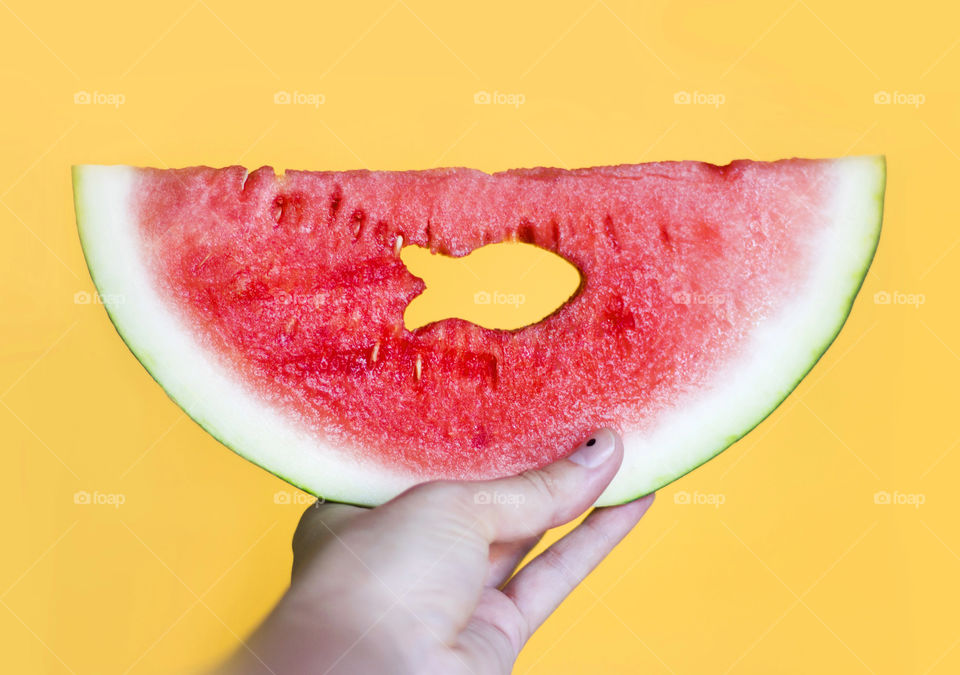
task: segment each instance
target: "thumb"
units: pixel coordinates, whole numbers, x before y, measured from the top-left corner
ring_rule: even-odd
[[[614,477],[623,459],[623,446],[620,437],[611,429],[601,429],[589,436],[569,456],[540,469],[527,471],[517,476],[488,481],[462,483],[468,499],[472,497],[479,527],[488,542],[526,539],[572,520],[591,506]]]

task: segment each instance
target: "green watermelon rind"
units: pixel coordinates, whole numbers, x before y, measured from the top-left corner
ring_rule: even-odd
[[[825,332],[827,337],[810,350],[810,360],[793,382],[771,397],[768,405],[738,432],[727,435],[717,450],[708,455],[697,454],[697,461],[686,464],[682,470],[673,470],[634,478],[618,475],[616,483],[625,479],[634,484],[634,489],[609,490],[598,501],[598,505],[612,505],[627,502],[659,489],[685,475],[718,455],[759,425],[783,402],[813,368],[840,333],[849,315],[877,249],[880,235],[886,174],[885,161],[883,157],[862,157],[839,161],[860,161],[874,172],[870,208],[864,212],[863,263],[850,271],[849,288],[843,303],[838,302],[835,320]],[[346,489],[338,489],[320,490],[310,486],[305,473],[297,478],[298,471],[281,471],[246,451],[243,442],[234,442],[227,437],[230,430],[210,419],[201,406],[191,405],[183,391],[178,396],[157,372],[161,368],[151,350],[129,334],[137,329],[122,320],[118,307],[104,303],[109,317],[119,335],[137,359],[171,399],[205,430],[237,454],[293,485],[320,498],[329,497],[334,500],[369,506],[381,502],[388,496],[380,486],[378,494],[368,493],[365,499],[362,487],[358,489],[355,484],[364,482],[353,473],[353,482],[345,480]],[[88,204],[88,172],[105,169],[126,169],[126,167],[97,167],[75,166],[73,170],[74,194],[80,240],[93,282],[101,296],[107,297],[112,290],[102,277],[111,274],[111,261],[103,259],[104,255],[117,252],[102,244],[103,233],[90,232],[92,228],[102,228],[104,222],[111,220],[101,212],[109,209],[102,204]],[[393,485],[416,482],[408,477],[400,477]],[[373,471],[388,472],[372,466]],[[398,492],[396,488],[388,488],[388,492]],[[336,467],[330,474],[337,476]],[[99,244],[92,243],[99,236]],[[347,471],[341,463],[340,470]]]
[[[741,433],[732,435],[728,443],[701,462],[691,467],[685,472],[665,480],[657,487],[625,499],[614,501],[604,506],[612,506],[633,501],[662,488],[680,479],[721,454],[762,424],[796,389],[802,381],[816,366],[839,336],[850,314],[878,250],[882,228],[886,179],[886,160],[884,156],[876,157],[880,170],[880,178],[874,198],[876,208],[873,241],[865,265],[852,277],[856,280],[854,289],[848,295],[841,318],[831,336],[823,342],[821,346],[814,350],[812,359],[808,368],[787,388],[782,397],[774,402],[763,416]]]
[[[185,403],[157,373],[158,368],[154,355],[129,338],[118,316],[117,308],[108,302],[102,302],[108,317],[118,335],[135,358],[170,399],[190,418],[220,443],[244,459],[293,486],[324,501],[332,501],[360,506],[374,506],[385,500],[377,499],[366,501],[338,496],[331,500],[313,489],[302,480],[259,461],[244,449],[241,444],[229,440],[224,432],[196,408]],[[111,293],[106,289],[98,271],[109,270],[109,263],[100,266],[95,252],[96,246],[92,245],[89,224],[97,219],[92,217],[84,196],[91,172],[102,169],[126,170],[134,167],[119,165],[73,165],[71,169],[74,194],[74,204],[81,247],[91,278],[100,297],[110,297]]]
[[[258,463],[249,457],[239,448],[222,437],[216,428],[196,412],[185,407],[154,373],[153,360],[149,354],[127,341],[110,304],[105,302],[104,307],[110,321],[121,340],[148,374],[160,387],[168,397],[183,412],[220,443],[244,459],[295,487],[322,500],[322,496],[315,494],[298,480],[275,471],[268,467]],[[103,297],[102,286],[98,279],[97,266],[92,259],[91,251],[86,234],[85,223],[88,219],[84,217],[86,210],[82,201],[85,165],[73,165],[71,171],[74,193],[74,204],[81,246],[91,279],[98,293]]]

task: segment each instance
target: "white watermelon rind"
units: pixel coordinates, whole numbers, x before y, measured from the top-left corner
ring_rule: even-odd
[[[881,233],[886,177],[885,156],[862,156],[832,159],[832,194],[825,209],[832,222],[823,232],[828,239],[844,241],[848,246],[822,246],[818,274],[811,274],[810,284],[799,302],[807,311],[799,311],[792,307],[781,316],[769,318],[763,340],[755,338],[744,351],[748,354],[765,353],[765,358],[749,357],[740,363],[734,362],[716,375],[717,391],[713,396],[701,394],[676,403],[674,424],[669,419],[660,424],[666,428],[655,437],[624,432],[625,458],[621,470],[598,501],[601,506],[625,503],[660,489],[716,457],[759,425],[786,399],[813,368],[840,333],[850,313],[877,250]],[[712,441],[703,442],[705,421],[712,416],[702,408],[711,409],[714,418],[727,419],[724,410],[740,417],[740,422],[726,425],[734,430],[727,434],[715,433]],[[771,377],[765,396],[748,390],[749,383],[760,384],[762,378],[750,378],[750,368],[765,363],[770,364]],[[693,436],[700,448],[716,448],[710,452],[682,452],[677,450],[677,438]],[[772,342],[788,348],[770,349]]]
[[[327,442],[284,416],[216,361],[164,302],[141,257],[141,247],[133,236],[138,231],[130,202],[137,169],[127,166],[78,165],[73,167],[74,195],[80,241],[91,277],[113,325],[131,352],[173,401],[211,435],[239,455],[297,487],[326,500],[369,505],[381,503],[409,486],[412,481],[379,465],[359,461],[360,453],[333,439]]]
[[[141,260],[130,200],[137,170],[128,166],[74,166],[73,171],[75,202],[80,239],[91,276],[118,333],[142,365],[180,407],[214,437],[240,455],[299,488],[328,500],[370,505],[381,503],[420,480],[366,460],[334,435],[322,437],[273,408],[211,356],[167,306]],[[597,505],[621,504],[663,487],[719,454],[762,422],[786,398],[813,367],[841,331],[874,256],[880,237],[886,172],[884,157],[854,157],[831,160],[827,181],[832,196],[821,208],[828,223],[818,265],[788,311],[771,318],[754,334],[743,359],[717,374],[713,387],[677,402],[651,431],[624,431],[625,459],[620,472],[598,501]]]

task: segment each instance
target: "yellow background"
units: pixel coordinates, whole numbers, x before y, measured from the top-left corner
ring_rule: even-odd
[[[467,165],[490,170],[526,165],[572,166],[687,158],[712,161],[885,152],[890,163],[885,222],[879,253],[850,319],[834,347],[782,407],[740,444],[663,492],[645,521],[534,637],[519,661],[517,672],[951,673],[960,671],[960,496],[956,382],[960,374],[960,322],[957,317],[960,138],[960,13],[941,2],[844,3],[822,0],[759,2],[496,2],[242,3],[223,0],[57,3],[0,0],[2,343],[0,366],[0,424],[2,429],[0,615],[5,672],[139,673],[177,671],[200,666],[235,648],[283,590],[290,566],[289,539],[303,504],[299,493],[219,446],[170,402],[127,351],[98,305],[74,303],[75,293],[92,290],[75,233],[69,169],[71,163],[121,163],[178,166],[198,163],[333,169]],[[324,95],[323,105],[274,104],[277,91]],[[480,90],[524,96],[520,106],[473,103]],[[119,496],[122,506],[74,503],[76,491]],[[915,304],[875,304],[880,291],[917,296]],[[874,503],[879,490],[923,505]],[[677,91],[719,103],[675,104]],[[97,94],[90,105],[73,103],[79,90]],[[896,94],[890,104],[874,103],[880,91]]]

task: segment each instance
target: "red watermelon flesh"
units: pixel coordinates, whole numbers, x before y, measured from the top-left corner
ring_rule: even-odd
[[[625,434],[627,458],[605,501],[620,501],[649,492],[716,454],[762,419],[811,367],[841,326],[877,243],[883,185],[882,159],[855,158],[843,160],[738,161],[726,166],[679,162],[575,170],[533,169],[490,174],[467,169],[397,172],[320,172],[195,168],[179,170],[85,167],[77,169],[78,216],[90,268],[100,290],[126,299],[107,308],[130,347],[185,410],[240,453],[320,496],[375,504],[411,484],[434,478],[489,478],[540,466],[565,454],[592,429],[609,425]],[[486,244],[514,240],[529,242],[558,254],[579,268],[584,282],[571,301],[539,323],[514,331],[492,330],[450,318],[409,332],[403,325],[404,308],[425,286],[400,262],[399,246],[415,244],[449,256],[463,256]]]

